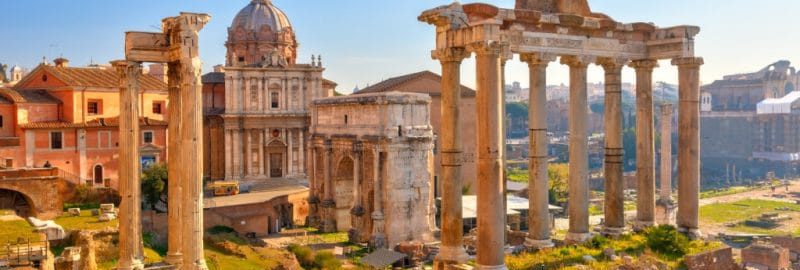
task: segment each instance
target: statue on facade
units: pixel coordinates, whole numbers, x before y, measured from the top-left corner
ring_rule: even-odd
[[[7,64],[3,64],[1,65],[0,66],[0,82],[7,83],[9,82],[9,78],[7,74],[8,65]]]

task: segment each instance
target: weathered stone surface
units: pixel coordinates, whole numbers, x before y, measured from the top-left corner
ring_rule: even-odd
[[[745,267],[766,267],[765,270],[782,270],[787,269],[791,266],[790,259],[790,253],[788,249],[776,245],[757,243],[741,251],[742,262]]]
[[[733,258],[732,248],[728,247],[688,256],[685,257],[685,262],[688,270],[704,270],[708,269],[725,270],[737,270],[739,268]]]

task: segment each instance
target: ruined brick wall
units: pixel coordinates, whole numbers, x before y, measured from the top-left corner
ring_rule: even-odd
[[[790,254],[788,249],[775,245],[759,244],[755,244],[741,251],[742,262],[746,267],[750,265],[767,267],[768,270],[778,270],[789,269],[790,265]]]
[[[688,270],[704,270],[708,269],[725,270],[735,270],[739,268],[733,258],[732,248],[727,247],[719,249],[685,257],[685,262]]]

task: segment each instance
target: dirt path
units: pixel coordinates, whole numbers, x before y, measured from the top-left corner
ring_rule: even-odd
[[[777,201],[794,203],[798,200],[800,200],[800,181],[791,181],[788,190],[784,187],[776,188],[774,194],[771,189],[766,189],[750,191],[742,193],[728,195],[704,199],[700,200],[700,206],[717,203],[727,203],[739,201],[745,199],[757,199]]]

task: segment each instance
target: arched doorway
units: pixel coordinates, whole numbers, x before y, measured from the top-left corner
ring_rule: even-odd
[[[354,160],[348,157],[344,157],[337,165],[334,175],[334,188],[336,207],[336,218],[337,230],[343,232],[349,231],[351,227],[351,217],[350,210],[353,206],[354,200],[353,194],[354,168]]]
[[[104,181],[103,178],[104,180],[103,172],[104,170],[102,165],[98,164],[99,165],[95,165],[93,171],[93,178],[95,185],[102,185]]]
[[[265,153],[266,157],[265,157],[268,174],[269,178],[280,178],[284,177],[286,164],[285,159],[287,151],[287,146],[282,141],[278,140],[274,140],[267,145]]]
[[[9,212],[21,217],[26,218],[34,214],[32,205],[27,197],[23,194],[19,192],[11,190],[4,189],[0,189],[0,215],[6,214]]]

